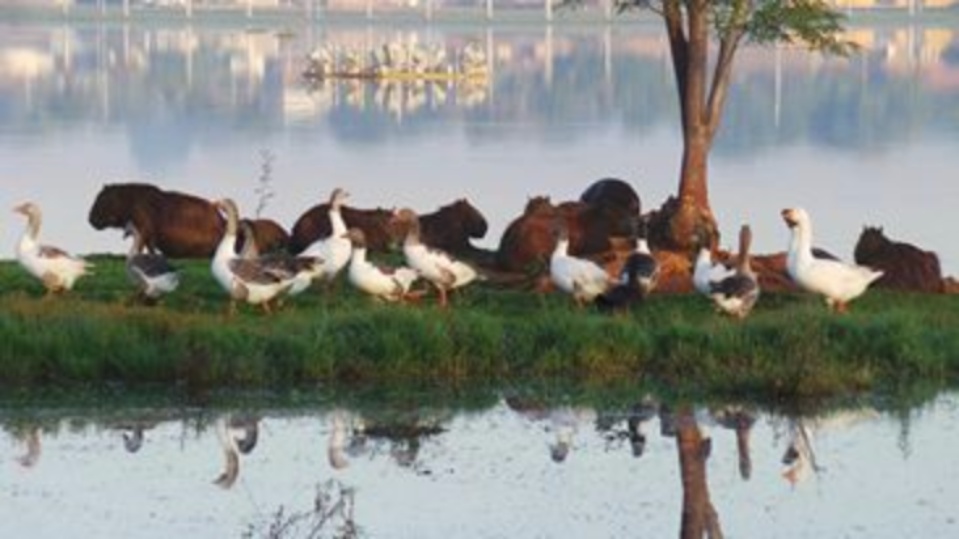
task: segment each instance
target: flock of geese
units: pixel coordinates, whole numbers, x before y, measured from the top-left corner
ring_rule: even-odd
[[[414,289],[414,284],[421,279],[436,289],[440,307],[448,307],[450,292],[485,278],[479,270],[450,254],[423,243],[418,215],[408,207],[394,211],[392,222],[404,237],[402,249],[406,266],[386,267],[368,259],[364,233],[358,228],[348,229],[340,211],[349,194],[339,187],[331,193],[329,211],[332,234],[313,243],[298,255],[258,253],[251,240],[238,252],[240,218],[237,204],[227,197],[214,203],[226,217],[226,227],[211,262],[211,274],[230,298],[229,313],[234,313],[240,301],[271,311],[286,297],[298,295],[316,281],[333,281],[346,267],[347,280],[357,289],[380,301],[397,302],[419,299],[426,291]],[[655,289],[660,273],[660,264],[648,246],[645,221],[638,220],[635,228],[636,246],[626,259],[616,280],[598,263],[569,253],[569,233],[560,219],[555,228],[557,242],[549,261],[549,276],[555,288],[570,295],[579,307],[594,303],[601,311],[622,312],[646,298]],[[849,302],[863,293],[883,272],[833,259],[816,258],[812,252],[812,225],[808,213],[800,208],[782,210],[782,217],[791,231],[786,271],[801,288],[824,297],[829,308],[844,313]],[[719,311],[741,320],[751,312],[760,295],[760,283],[750,264],[751,229],[742,226],[737,264],[731,269],[713,260],[710,249],[704,246],[699,250],[692,277],[695,289],[709,298]],[[29,201],[13,209],[27,217],[27,225],[17,247],[17,259],[22,268],[42,282],[49,296],[70,290],[78,279],[91,271],[92,264],[59,248],[40,244],[41,209]],[[179,273],[161,254],[144,253],[142,238],[134,226],[128,225],[124,235],[134,238],[126,259],[127,272],[141,299],[151,303],[178,289]]]
[[[353,77],[376,78],[395,76],[442,77],[480,77],[488,75],[487,54],[477,42],[469,42],[460,52],[450,55],[445,48],[437,44],[427,46],[394,41],[372,48],[367,54],[356,48],[331,45],[320,46],[306,55],[307,65],[303,74],[305,78],[322,79],[330,77]]]
[[[660,272],[659,262],[650,250],[646,239],[645,222],[639,221],[636,233],[636,248],[625,261],[618,280],[611,280],[603,267],[589,260],[568,254],[569,239],[566,231],[560,228],[556,247],[550,259],[550,277],[556,287],[570,294],[580,306],[594,301],[601,310],[622,310],[647,297],[656,286]],[[849,302],[862,294],[870,284],[882,276],[884,272],[832,259],[814,257],[812,250],[812,224],[808,213],[802,208],[784,209],[781,214],[791,233],[787,257],[787,272],[796,284],[804,290],[823,296],[830,309],[845,313]],[[712,301],[718,311],[743,320],[753,309],[761,293],[759,280],[750,263],[751,228],[745,224],[740,230],[739,251],[735,268],[730,268],[713,260],[711,249],[702,241],[694,266],[692,278],[695,289]]]

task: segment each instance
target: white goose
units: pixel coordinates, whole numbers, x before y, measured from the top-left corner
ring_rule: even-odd
[[[407,265],[415,270],[438,290],[440,307],[446,307],[448,303],[447,296],[449,291],[462,287],[478,279],[479,275],[475,269],[467,264],[454,258],[445,252],[422,244],[419,219],[414,211],[405,207],[395,212],[392,221],[406,232],[403,247],[403,251]]]
[[[318,277],[328,282],[333,280],[349,261],[352,253],[351,241],[346,237],[347,227],[341,213],[341,209],[349,194],[341,188],[335,188],[331,194],[329,204],[329,216],[331,224],[331,232],[328,237],[319,239],[308,246],[300,255],[317,257],[323,260],[323,267]]]
[[[179,284],[179,273],[177,269],[170,265],[165,257],[160,254],[143,253],[144,242],[141,234],[131,221],[125,228],[125,234],[132,236],[133,240],[126,261],[126,270],[129,277],[137,288],[137,298],[146,302],[154,302],[164,295],[175,291]]]
[[[758,278],[751,268],[749,251],[752,237],[751,230],[748,225],[743,225],[740,232],[739,256],[737,266],[734,274],[719,281],[710,281],[710,296],[718,309],[740,320],[745,318],[751,311],[759,297],[760,291]]]
[[[226,213],[226,229],[211,263],[211,272],[219,284],[227,291],[231,298],[228,314],[235,314],[237,301],[242,300],[255,305],[261,305],[265,312],[271,312],[271,301],[290,289],[294,283],[294,276],[290,273],[262,263],[257,259],[242,259],[235,254],[238,226],[238,210],[236,204],[230,199],[223,199],[214,203]]]
[[[848,302],[861,295],[871,283],[881,277],[884,273],[870,268],[828,259],[814,258],[812,251],[812,229],[811,220],[807,212],[801,208],[782,209],[781,215],[791,230],[791,237],[787,257],[787,270],[791,278],[804,290],[825,296],[827,306],[840,313],[846,311]]]
[[[403,300],[409,296],[412,284],[419,278],[419,274],[413,269],[406,267],[392,268],[375,265],[367,259],[367,245],[365,235],[361,229],[351,228],[346,235],[352,244],[352,253],[348,270],[348,278],[350,283],[360,290],[376,298],[391,302]]]
[[[72,289],[76,280],[87,273],[92,265],[81,258],[75,257],[56,247],[41,244],[37,241],[42,221],[42,213],[38,205],[29,201],[14,208],[15,212],[25,215],[28,219],[27,226],[18,244],[16,253],[19,264],[31,274],[42,282],[46,289],[47,295],[60,293]]]
[[[569,243],[569,236],[567,228],[561,224],[558,228],[556,245],[550,259],[550,278],[554,285],[565,292],[571,294],[579,307],[583,306],[608,290],[614,283],[603,268],[592,261],[569,255],[568,251]]]
[[[707,297],[711,296],[711,284],[732,276],[736,271],[731,269],[720,263],[713,263],[712,258],[711,249],[705,244],[701,244],[694,266],[693,283],[696,290]]]

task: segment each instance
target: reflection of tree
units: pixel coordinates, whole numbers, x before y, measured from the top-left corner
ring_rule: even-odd
[[[736,436],[738,459],[740,475],[743,480],[749,480],[752,472],[752,464],[750,446],[750,434],[756,419],[755,414],[750,410],[741,406],[733,405],[727,405],[714,410],[710,413],[717,423],[723,427],[734,431]]]
[[[683,493],[683,502],[680,537],[686,539],[706,537],[713,538],[722,538],[722,533],[717,512],[711,502],[707,479],[707,462],[709,454],[709,443],[704,439],[691,407],[681,407],[676,414],[676,436]]]

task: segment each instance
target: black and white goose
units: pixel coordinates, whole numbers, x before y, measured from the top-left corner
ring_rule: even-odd
[[[740,233],[739,255],[734,274],[717,281],[711,281],[709,285],[711,298],[719,310],[738,319],[743,319],[750,313],[759,297],[760,293],[760,288],[757,276],[753,271],[750,264],[750,248],[752,236],[749,225],[742,225]]]
[[[164,295],[175,291],[179,284],[179,271],[171,265],[162,254],[143,253],[144,243],[142,235],[131,221],[125,228],[125,234],[133,238],[126,260],[126,270],[130,279],[137,288],[137,295],[138,299],[147,303],[155,302]]]
[[[636,244],[635,250],[628,256],[620,273],[620,284],[633,284],[641,293],[643,297],[648,296],[656,286],[660,273],[659,263],[650,250],[648,243],[648,224],[646,219],[639,218],[634,225],[634,233]]]
[[[279,275],[290,275],[293,282],[286,294],[290,296],[297,295],[304,291],[318,278],[324,273],[324,262],[321,257],[303,254],[296,256],[281,252],[274,252],[266,254],[261,254],[254,238],[253,226],[246,220],[240,222],[240,228],[247,239],[238,254],[239,258],[246,260],[254,260],[263,267]]]
[[[225,198],[214,204],[226,214],[226,229],[211,263],[211,272],[216,280],[230,296],[231,300],[228,314],[233,314],[236,309],[236,302],[241,300],[254,305],[260,305],[265,312],[270,313],[272,309],[271,302],[281,294],[289,291],[295,282],[295,274],[281,269],[257,259],[243,259],[235,253],[238,229],[239,215],[237,206],[233,200]]]

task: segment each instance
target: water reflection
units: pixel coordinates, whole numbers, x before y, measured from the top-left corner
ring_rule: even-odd
[[[872,407],[830,410],[803,415],[787,415],[737,404],[666,403],[647,394],[620,408],[512,394],[480,410],[402,405],[355,407],[342,402],[312,410],[251,409],[245,410],[162,409],[73,412],[37,409],[25,413],[6,410],[2,419],[12,468],[2,473],[6,502],[0,505],[0,532],[9,537],[33,528],[42,537],[62,532],[99,535],[158,526],[157,536],[179,533],[195,536],[295,522],[336,521],[374,536],[464,537],[492,535],[565,536],[591,532],[592,536],[621,536],[625,530],[643,529],[655,537],[675,535],[678,515],[681,538],[755,533],[768,537],[788,528],[803,536],[829,536],[846,529],[861,529],[861,536],[910,536],[915,521],[933,536],[949,535],[955,524],[937,503],[959,494],[951,450],[959,440],[957,396],[945,395],[914,413],[882,412]],[[913,433],[916,456],[902,451],[899,437],[904,430]],[[41,507],[57,506],[62,523],[52,522]],[[150,507],[162,499],[165,517],[158,522]],[[903,517],[890,524],[879,517],[892,508]],[[103,509],[119,504],[126,508],[121,516]],[[855,507],[840,501],[858,491]],[[211,497],[209,487],[211,480],[221,494]],[[426,501],[437,510],[421,514]],[[912,481],[900,486],[897,478],[909,476]],[[803,488],[814,477],[816,489]]]
[[[249,455],[256,446],[259,434],[259,418],[227,414],[217,419],[216,424],[216,434],[223,453],[224,461],[223,472],[212,482],[221,488],[228,489],[234,485],[240,473],[240,458]]]
[[[41,430],[39,426],[34,425],[17,434],[27,451],[16,459],[19,464],[26,468],[31,468],[36,465],[40,458],[42,450],[41,446],[40,437]]]
[[[53,26],[25,26],[0,23],[0,101],[5,132],[30,136],[93,124],[128,128],[137,152],[149,152],[154,160],[183,158],[177,146],[260,132],[282,131],[292,122],[333,129],[333,136],[373,142],[384,137],[425,136],[431,123],[442,131],[463,129],[463,120],[481,121],[483,129],[467,128],[472,137],[509,134],[495,124],[521,122],[542,136],[550,136],[550,125],[621,120],[628,129],[647,132],[659,125],[672,126],[675,108],[666,42],[658,27],[609,25],[599,30],[546,28],[518,31],[487,27],[427,27],[398,30],[385,27],[299,27],[294,31],[251,31],[244,28],[113,24]],[[795,49],[747,49],[738,60],[737,90],[731,93],[728,134],[719,140],[725,151],[743,151],[805,138],[818,144],[869,147],[911,136],[905,125],[956,131],[955,115],[936,113],[954,109],[959,83],[959,39],[953,28],[912,25],[852,28],[849,35],[864,46],[864,53],[848,60],[816,57]],[[476,43],[490,63],[488,76],[458,83],[386,81],[303,80],[311,50],[376,51],[386,44],[459,50]],[[415,124],[383,133],[387,124]],[[591,130],[577,133],[564,130],[564,136],[582,137]],[[163,136],[163,132],[189,135],[186,139]],[[870,137],[853,136],[868,130]]]

